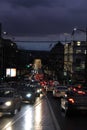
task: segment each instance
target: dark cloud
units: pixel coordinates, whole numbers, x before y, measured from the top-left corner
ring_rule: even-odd
[[[4,30],[12,34],[13,35],[20,35],[35,36],[39,36],[53,34],[55,35],[66,32],[71,33],[73,27],[77,26],[78,27],[85,28],[85,27],[87,24],[87,14],[86,16],[87,9],[86,4],[87,6],[87,0],[0,0],[0,22],[2,22],[2,24],[3,30]]]

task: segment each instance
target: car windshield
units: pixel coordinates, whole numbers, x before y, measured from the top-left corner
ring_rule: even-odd
[[[58,86],[55,88],[62,90],[67,89],[67,87],[62,86]]]
[[[13,97],[13,91],[7,90],[0,90],[0,97]]]
[[[19,88],[19,91],[34,91],[36,90],[32,87],[23,87]]]

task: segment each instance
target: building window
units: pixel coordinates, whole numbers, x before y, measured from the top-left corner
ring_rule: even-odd
[[[81,53],[81,50],[76,50],[76,54]]]
[[[87,50],[84,50],[84,54],[87,54]]]
[[[80,46],[81,44],[81,42],[79,40],[77,43],[77,46]]]
[[[73,62],[73,56],[71,54],[69,57],[69,61],[72,62]]]
[[[81,60],[82,59],[78,58],[76,60],[76,64],[78,67],[81,63]]]
[[[68,59],[66,55],[64,58],[64,61],[68,61]]]

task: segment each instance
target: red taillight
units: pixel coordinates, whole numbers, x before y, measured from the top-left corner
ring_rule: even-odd
[[[81,85],[78,85],[78,88],[81,88]]]
[[[85,92],[83,91],[78,91],[78,94],[85,94]]]
[[[58,92],[58,90],[54,90],[57,92]]]
[[[68,101],[72,103],[74,103],[75,102],[73,98],[69,98]]]
[[[73,91],[77,91],[77,89],[75,88],[73,88]]]

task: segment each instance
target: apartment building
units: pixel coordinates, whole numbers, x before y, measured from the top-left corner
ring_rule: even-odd
[[[64,70],[68,73],[69,73],[70,76],[74,79],[81,80],[85,78],[85,70],[86,56],[86,46],[87,46],[85,41],[80,41],[82,42],[76,41],[74,41],[70,43],[66,43],[64,46]]]

